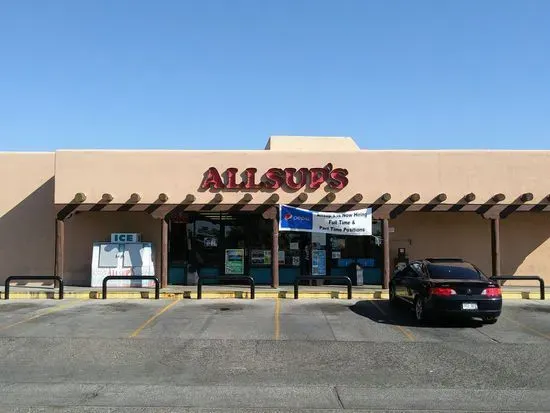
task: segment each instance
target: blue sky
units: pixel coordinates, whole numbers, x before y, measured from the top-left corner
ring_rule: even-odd
[[[245,0],[4,0],[0,2],[0,150],[50,150],[61,148],[253,149],[262,149],[269,135],[352,136],[364,149],[436,149],[441,148],[550,149],[550,0],[457,0],[453,1],[401,0]]]

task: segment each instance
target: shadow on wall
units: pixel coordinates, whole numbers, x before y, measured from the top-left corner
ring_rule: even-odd
[[[67,285],[82,286],[90,286],[93,242],[109,242],[111,233],[141,233],[143,242],[153,242],[153,256],[155,267],[155,274],[160,274],[161,220],[154,218],[145,212],[134,212],[130,211],[124,212],[94,212],[80,212],[65,221],[65,252],[64,279]]]
[[[463,258],[475,264],[488,275],[492,275],[491,244],[491,236],[490,221],[473,212],[411,212],[400,215],[397,219],[390,221],[390,226],[395,227],[395,232],[390,234],[392,259],[396,256],[398,247],[405,247],[410,259],[416,259],[430,257],[456,257]],[[541,275],[548,283],[550,280],[550,214],[542,212],[517,212],[501,220],[501,272],[506,275]],[[521,285],[536,285],[525,281]]]
[[[546,283],[550,284],[550,213],[544,212],[517,212],[501,220],[501,271],[503,275],[537,275],[542,277]],[[539,285],[533,281],[512,282],[516,285]],[[506,283],[508,285],[512,285],[511,281]]]
[[[54,182],[53,176],[30,194],[17,205],[0,217],[0,280],[3,284],[8,276],[15,275],[54,275],[55,235]],[[27,284],[26,280],[18,283],[13,281],[13,285],[22,284]],[[47,285],[51,285],[50,281],[45,283]]]

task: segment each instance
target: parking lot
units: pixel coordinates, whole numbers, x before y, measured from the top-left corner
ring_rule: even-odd
[[[493,326],[474,321],[418,325],[404,308],[392,309],[385,300],[210,300],[174,300],[91,300],[87,301],[17,300],[0,302],[0,411],[27,411],[30,406],[45,412],[101,412],[126,411],[155,412],[235,410],[266,411],[348,410],[353,411],[405,410],[450,411],[548,411],[550,407],[550,305],[540,301],[510,301],[505,303],[502,317]]]

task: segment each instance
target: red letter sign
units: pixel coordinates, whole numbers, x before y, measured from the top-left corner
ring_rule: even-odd
[[[206,173],[200,187],[203,189],[208,189],[212,188],[217,189],[221,189],[225,188],[220,175],[215,167],[210,167]]]

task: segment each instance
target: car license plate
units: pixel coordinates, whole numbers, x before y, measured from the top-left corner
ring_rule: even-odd
[[[462,303],[462,309],[465,310],[477,310],[478,308],[477,303]]]

